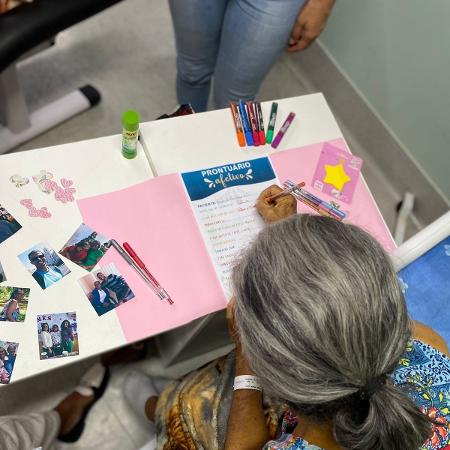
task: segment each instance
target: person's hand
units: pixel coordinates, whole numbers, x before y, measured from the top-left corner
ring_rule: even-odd
[[[290,36],[288,48],[288,52],[296,52],[304,50],[309,47],[312,42],[318,37],[324,29],[328,18],[331,13],[335,0],[307,0],[306,4],[301,9],[297,17],[296,22]]]
[[[281,196],[271,201],[268,200],[270,197],[283,191],[279,186],[273,185],[264,190],[258,197],[255,207],[259,213],[266,222],[271,223],[284,219],[296,213],[296,199],[290,194]]]

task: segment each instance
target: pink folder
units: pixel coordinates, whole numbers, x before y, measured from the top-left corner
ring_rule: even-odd
[[[120,243],[129,242],[153,274],[174,300],[174,305],[160,301],[134,271],[112,248],[102,260],[102,265],[114,262],[136,295],[136,299],[125,304],[115,310],[121,324],[126,341],[131,342],[164,332],[226,307],[227,302],[195,219],[180,174],[173,174],[155,178],[123,190],[81,200],[78,204],[84,222],[103,235],[116,239]],[[392,251],[396,246],[365,183],[360,179],[355,191],[352,204],[346,206],[350,221],[364,228],[380,241],[387,251]],[[280,182],[288,178],[294,181],[310,180],[316,166],[323,143],[271,154],[269,158]],[[329,142],[334,146],[348,150],[342,138]],[[299,203],[298,212],[313,213],[308,207]]]

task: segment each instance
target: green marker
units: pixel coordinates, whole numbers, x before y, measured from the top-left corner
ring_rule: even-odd
[[[274,102],[273,101],[271,108],[270,118],[267,131],[266,140],[267,143],[272,143],[277,113],[278,105],[278,103]]]
[[[128,110],[123,113],[122,120],[123,127],[122,134],[122,155],[128,159],[132,159],[136,157],[137,153],[137,145],[139,130],[139,115],[136,111],[132,110]]]

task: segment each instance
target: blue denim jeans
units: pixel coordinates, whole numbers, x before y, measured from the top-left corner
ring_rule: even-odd
[[[306,0],[169,0],[175,33],[177,52],[177,94],[179,103],[191,103],[197,112],[205,111],[207,107],[211,84],[213,78],[213,103],[216,108],[227,107],[229,101],[251,100],[255,97],[260,85],[280,54],[287,45],[296,17]]]

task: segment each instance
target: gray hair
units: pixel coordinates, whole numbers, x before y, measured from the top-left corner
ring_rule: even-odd
[[[430,423],[404,392],[388,381],[367,400],[362,400],[358,394],[361,388],[376,377],[392,373],[397,366],[410,338],[410,324],[405,303],[397,277],[389,258],[379,244],[360,228],[320,216],[296,215],[264,229],[248,249],[234,269],[233,283],[236,300],[235,307],[235,320],[244,353],[251,367],[259,377],[266,393],[291,405],[296,411],[319,421],[331,419],[336,441],[345,449],[380,449],[399,450],[418,448],[425,441],[431,430]]]

